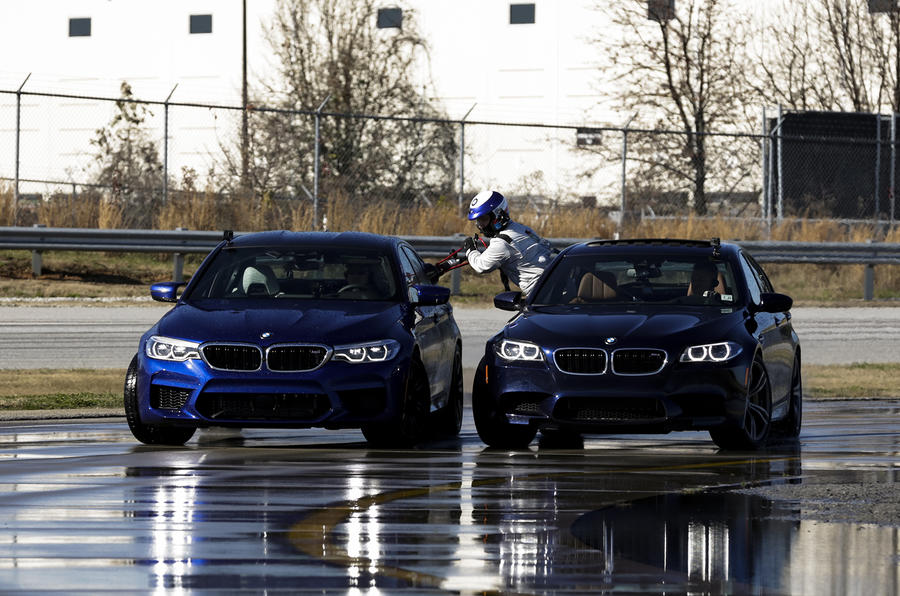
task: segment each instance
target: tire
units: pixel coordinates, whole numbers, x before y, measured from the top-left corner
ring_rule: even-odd
[[[386,422],[364,424],[361,429],[366,440],[371,444],[377,447],[398,448],[406,448],[415,446],[422,438],[427,425],[430,407],[430,387],[424,365],[415,357],[410,365],[400,411],[393,420]]]
[[[432,415],[432,426],[435,433],[442,437],[457,437],[461,428],[463,413],[464,387],[463,380],[463,371],[461,359],[461,346],[457,345],[455,351],[448,403]]]
[[[773,425],[773,430],[779,437],[787,439],[795,439],[799,437],[801,429],[802,419],[802,375],[801,364],[799,356],[795,356],[794,363],[792,369],[791,385],[789,392],[789,401],[788,412],[785,418],[779,421]]]
[[[771,386],[767,372],[761,359],[758,357],[752,362],[746,400],[745,412],[740,425],[730,425],[710,430],[710,436],[719,448],[730,450],[757,450],[765,445],[772,428],[771,416],[772,408]]]
[[[126,373],[123,395],[126,419],[133,435],[138,441],[150,445],[165,445],[180,446],[187,442],[195,432],[195,428],[181,427],[171,427],[146,424],[141,422],[137,396],[137,354],[131,361]]]
[[[482,359],[476,370],[472,393],[472,404],[474,420],[478,434],[482,441],[490,447],[519,449],[527,447],[536,436],[537,428],[529,425],[515,425],[508,422],[504,412],[499,410],[491,395],[484,377],[486,362]]]

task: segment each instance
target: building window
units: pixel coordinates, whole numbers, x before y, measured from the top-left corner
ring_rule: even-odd
[[[203,34],[212,32],[212,15],[208,14],[203,14],[201,15],[190,15],[190,34]]]
[[[534,2],[529,4],[510,4],[509,19],[510,24],[531,24],[535,23],[535,6]]]
[[[69,18],[69,37],[87,37],[91,36],[91,18]]]
[[[675,10],[675,0],[648,0],[648,19],[653,21],[662,22],[668,21],[674,18]]]
[[[378,9],[377,18],[377,28],[381,29],[392,28],[402,29],[402,9],[398,8],[384,8]]]

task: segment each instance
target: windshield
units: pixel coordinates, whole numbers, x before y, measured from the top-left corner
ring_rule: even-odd
[[[537,305],[638,303],[731,306],[739,300],[732,270],[728,262],[714,261],[707,257],[672,255],[649,255],[645,253],[632,256],[581,255],[564,257],[550,273],[534,298],[533,304]]]
[[[186,300],[209,299],[237,299],[246,298],[279,300],[286,299],[340,299],[374,301],[395,299],[397,292],[396,278],[388,255],[370,251],[342,248],[318,248],[306,247],[273,249],[264,247],[226,247],[216,255],[193,288]]]

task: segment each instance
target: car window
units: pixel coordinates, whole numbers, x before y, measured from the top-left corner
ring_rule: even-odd
[[[759,304],[761,300],[762,284],[757,273],[751,265],[746,255],[742,252],[740,255],[740,262],[747,282],[748,290],[751,300],[755,304]]]
[[[424,263],[412,249],[407,246],[401,246],[402,261],[404,262],[404,276],[409,286],[416,284],[428,284],[429,282],[424,271]]]
[[[289,247],[227,247],[217,253],[207,267],[202,271],[186,300],[209,299],[301,299],[394,300],[398,295],[391,259],[386,255],[375,251],[349,248]]]
[[[763,292],[774,292],[773,286],[765,272],[756,260],[748,254],[744,254],[750,265]]]
[[[705,305],[731,305],[740,298],[732,268],[727,261],[713,260],[707,256],[656,254],[642,253],[631,255],[617,255],[612,257],[600,254],[563,255],[540,288],[532,303],[543,305],[614,303],[659,303]]]

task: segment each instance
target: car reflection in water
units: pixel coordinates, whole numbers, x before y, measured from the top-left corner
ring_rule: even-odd
[[[717,457],[691,458],[661,453],[655,464],[608,443],[600,454],[594,444],[585,450],[538,449],[513,454],[487,449],[476,453],[444,444],[419,452],[391,452],[343,443],[328,449],[295,447],[280,453],[266,448],[263,459],[251,454],[267,442],[257,443],[251,433],[242,439],[248,454],[210,459],[208,454],[184,452],[169,466],[128,468],[132,481],[123,506],[138,541],[126,547],[135,565],[146,570],[143,586],[169,594],[201,589],[351,590],[357,595],[440,589],[465,594],[486,592],[631,591],[662,593],[891,593],[896,586],[898,528],[809,521],[795,502],[770,500],[740,491],[747,487],[821,480],[819,469],[801,475],[799,448],[752,459]],[[889,483],[891,472],[859,471],[857,477]],[[335,449],[345,463],[338,469],[332,464]]]

